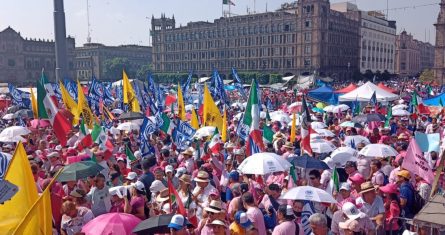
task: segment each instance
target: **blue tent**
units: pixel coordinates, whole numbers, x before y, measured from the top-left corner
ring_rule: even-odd
[[[338,104],[338,94],[334,93],[334,91],[331,87],[327,86],[323,86],[316,89],[312,90],[308,92],[308,97],[312,99],[326,103],[335,105]]]
[[[424,105],[429,106],[439,106],[440,101],[442,98],[442,104],[445,104],[445,93],[441,93],[443,94],[440,94],[436,96],[432,97],[428,99],[424,99],[423,102]]]

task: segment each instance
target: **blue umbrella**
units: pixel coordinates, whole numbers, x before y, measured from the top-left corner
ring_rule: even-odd
[[[311,111],[319,113],[324,113],[325,111],[324,110],[317,107],[315,107],[311,109],[313,110]]]
[[[296,167],[306,168],[313,169],[330,169],[328,165],[324,162],[315,158],[304,155],[304,156],[288,158],[288,161],[293,162]]]

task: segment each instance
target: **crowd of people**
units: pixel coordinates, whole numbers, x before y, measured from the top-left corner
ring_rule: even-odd
[[[95,175],[75,181],[57,182],[51,186],[51,198],[54,233],[66,235],[82,234],[82,227],[94,218],[107,213],[119,212],[132,214],[142,220],[161,215],[173,214],[169,224],[170,234],[225,234],[242,235],[246,234],[275,235],[313,234],[317,235],[334,234],[401,234],[404,229],[414,229],[401,218],[411,219],[420,211],[419,204],[427,202],[433,186],[423,178],[401,167],[410,141],[416,131],[444,134],[442,116],[427,115],[398,117],[392,117],[387,125],[383,122],[373,126],[366,123],[357,127],[342,127],[341,123],[352,120],[353,113],[351,109],[338,113],[320,113],[311,111],[312,121],[323,122],[335,136],[321,137],[337,147],[348,146],[360,151],[367,144],[358,142],[352,146],[344,141],[348,136],[359,135],[368,138],[370,143],[381,143],[392,147],[400,153],[396,156],[371,158],[358,156],[356,161],[348,161],[337,169],[339,176],[339,188],[332,193],[337,203],[331,204],[314,202],[309,205],[312,209],[311,214],[307,215],[305,200],[285,200],[280,197],[292,188],[306,185],[326,190],[332,178],[333,169],[307,169],[291,168],[297,177],[292,177],[292,172],[276,172],[266,175],[255,175],[243,174],[236,169],[248,156],[245,141],[237,136],[238,121],[236,114],[243,111],[243,107],[228,107],[228,138],[226,142],[218,141],[219,148],[210,148],[208,144],[212,136],[204,136],[190,142],[186,149],[177,149],[170,135],[159,130],[151,135],[150,144],[154,149],[154,154],[142,157],[138,130],[124,131],[116,129],[121,121],[115,120],[113,126],[107,132],[108,139],[114,146],[112,150],[102,148],[99,144],[83,149],[79,148],[79,126],[75,126],[68,136],[67,146],[60,145],[51,128],[37,128],[28,135],[24,143],[38,192],[43,192],[59,169],[68,164],[68,159],[73,156],[87,155],[104,168]],[[287,124],[262,117],[259,126],[268,125],[274,130],[273,142],[265,142],[265,151],[275,153],[286,159],[304,155],[300,147],[300,129],[296,128],[296,139],[291,141],[291,126]],[[300,95],[293,91],[284,91],[280,93],[264,90],[262,99],[270,98],[275,110],[301,99]],[[432,151],[424,154],[432,170],[437,171],[441,153]],[[409,100],[402,99],[381,106],[381,111],[397,104],[409,104]],[[15,144],[2,144],[2,152],[13,153]],[[322,160],[328,159],[331,153],[314,153],[312,157]],[[374,106],[364,105],[360,113],[375,112]],[[443,172],[434,172],[440,174],[439,193],[444,186]],[[5,121],[5,127],[18,125],[18,120]],[[137,160],[129,160],[127,149],[131,150]],[[310,106],[314,108],[317,101],[307,100]],[[173,113],[168,113],[172,120],[176,118]],[[181,213],[180,203],[187,213]]]

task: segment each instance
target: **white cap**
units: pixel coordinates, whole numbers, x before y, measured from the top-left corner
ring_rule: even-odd
[[[178,230],[182,229],[184,225],[184,220],[185,222],[184,216],[183,216],[179,214],[175,214],[171,219],[169,224],[168,227],[170,228],[174,228]]]
[[[342,212],[350,219],[354,220],[364,216],[365,214],[359,211],[356,206],[352,203],[351,202],[347,202],[343,204],[342,208]]]
[[[137,176],[137,173],[133,172],[129,172],[127,175],[126,179],[130,180],[134,180]]]
[[[165,173],[169,172],[173,172],[174,170],[173,166],[169,165],[168,164],[165,168]]]
[[[56,151],[61,151],[62,150],[62,146],[61,145],[57,145],[55,148]]]
[[[134,156],[137,158],[142,158],[142,153],[138,150],[134,152]]]
[[[180,177],[185,173],[187,172],[187,169],[184,167],[178,167],[176,170],[176,172],[175,177],[179,178]]]
[[[162,209],[165,213],[169,214],[170,212],[171,214],[170,205],[169,203],[165,203],[162,207]]]
[[[286,208],[286,215],[289,216],[293,216],[294,214],[293,208],[289,205],[287,205]]]
[[[150,191],[153,193],[156,193],[161,191],[166,188],[164,184],[159,180],[154,180],[156,181],[153,181],[150,187]]]
[[[138,190],[140,191],[144,191],[145,189],[145,188],[144,184],[140,181],[136,181],[136,183],[134,183],[134,187]]]
[[[55,152],[52,152],[50,153],[45,157],[50,158],[55,157],[59,157],[59,153]]]
[[[339,190],[343,190],[341,189],[348,191],[352,190],[351,189],[351,185],[349,183],[345,182],[343,183],[341,183],[340,188]]]

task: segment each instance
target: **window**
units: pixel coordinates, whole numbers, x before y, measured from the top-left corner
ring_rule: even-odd
[[[304,41],[306,42],[310,42],[311,40],[311,32],[307,32],[305,33],[304,34]]]
[[[309,58],[305,58],[304,61],[304,66],[306,67],[310,67],[311,65],[311,59]]]
[[[311,52],[311,45],[306,45],[305,48],[304,53],[306,54],[310,54]]]
[[[309,19],[305,20],[305,26],[306,28],[310,28],[311,26],[311,21],[312,20]]]

